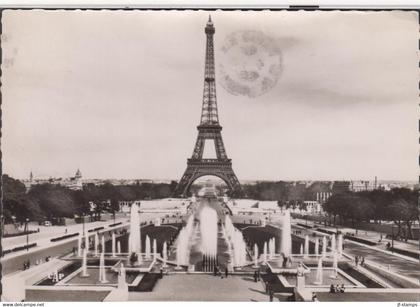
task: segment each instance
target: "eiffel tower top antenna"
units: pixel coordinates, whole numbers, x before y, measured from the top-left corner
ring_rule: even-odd
[[[205,67],[203,98],[201,118],[200,125],[203,126],[210,125],[214,125],[218,126],[219,124],[216,93],[215,76],[215,71],[214,48],[213,37],[215,30],[213,23],[211,19],[211,15],[209,15],[209,18],[205,28],[206,37],[207,41],[206,44]]]

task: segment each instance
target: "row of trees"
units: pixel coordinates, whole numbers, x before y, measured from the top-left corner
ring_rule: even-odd
[[[323,206],[324,211],[332,217],[334,224],[338,223],[343,224],[350,222],[354,227],[359,222],[374,220],[375,222],[390,221],[397,225],[397,236],[403,236],[409,239],[413,238],[412,229],[413,222],[419,219],[418,198],[418,190],[412,190],[404,188],[397,188],[390,191],[377,190],[371,191],[339,193],[332,195]]]
[[[3,175],[3,213],[6,223],[13,222],[13,218],[18,222],[22,222],[27,218],[38,221],[47,220],[51,220],[58,217],[66,217],[71,218],[77,215],[97,215],[99,218],[102,211],[115,212],[119,207],[118,203],[120,200],[133,201],[131,200],[162,198],[171,196],[172,192],[175,188],[177,182],[171,182],[170,184],[160,183],[140,183],[133,185],[123,185],[117,186],[109,183],[98,186],[91,184],[85,185],[82,190],[72,190],[62,186],[47,183],[33,186],[28,192],[23,183],[10,177],[7,175]],[[90,201],[96,205],[93,211],[91,210]]]
[[[113,185],[109,183],[99,186],[92,184],[83,185],[83,190],[71,190],[62,186],[47,183],[33,186],[28,193],[23,183],[3,174],[3,192],[4,216],[7,221],[11,221],[13,215],[18,222],[29,218],[33,220],[43,220],[55,217],[70,217],[83,214],[93,214],[88,203],[92,201],[97,205],[93,213],[99,215],[103,210],[114,211],[118,208],[118,201],[123,200],[127,201],[151,198],[152,199],[170,197],[175,189],[177,182],[173,181],[169,184],[161,183],[139,183],[132,185]],[[313,198],[316,192],[330,190],[330,182],[317,182],[308,187],[304,184],[285,182],[261,182],[243,186],[244,197],[263,200],[278,200],[289,203],[302,205],[303,200]],[[193,185],[193,190],[201,187]]]
[[[254,184],[247,184],[242,186],[244,194],[247,198],[262,200],[276,200],[282,202],[293,201],[316,200],[316,193],[321,192],[328,192],[339,193],[348,190],[350,183],[345,181],[327,182],[315,182],[308,186],[304,183],[279,181],[277,182],[258,182]]]
[[[393,221],[398,227],[398,236],[407,229],[406,237],[412,238],[412,223],[418,219],[419,212],[417,206],[418,190],[412,190],[401,188],[388,191],[379,190],[358,192],[348,192],[344,183],[335,181],[332,185],[328,182],[316,182],[307,187],[303,184],[279,181],[281,182],[260,182],[243,186],[244,194],[249,198],[263,200],[277,200],[280,207],[306,210],[304,200],[313,200],[317,192],[330,191],[334,193],[324,205],[324,210],[330,215],[334,222],[346,223],[351,222],[354,226],[357,222],[370,220],[381,221]],[[6,223],[12,222],[14,216],[18,222],[23,222],[26,218],[39,221],[56,217],[72,217],[83,214],[100,216],[101,211],[115,212],[118,208],[118,202],[122,200],[127,201],[170,197],[175,189],[177,183],[174,181],[168,184],[162,183],[138,183],[134,185],[113,185],[109,183],[98,186],[91,184],[84,185],[83,190],[71,190],[62,186],[50,184],[43,184],[34,186],[27,192],[23,183],[3,174],[3,213]],[[96,204],[94,211],[91,210],[90,201]]]

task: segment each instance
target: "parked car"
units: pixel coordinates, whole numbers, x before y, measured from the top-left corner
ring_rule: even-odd
[[[49,221],[45,221],[44,224],[44,226],[52,226],[52,223]]]

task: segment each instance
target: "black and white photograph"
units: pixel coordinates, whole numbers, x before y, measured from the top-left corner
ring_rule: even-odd
[[[2,9],[1,14],[1,182],[2,200],[1,229],[1,302],[316,302],[391,302],[414,307],[420,300],[419,155],[419,12],[415,10],[246,10],[50,9]]]

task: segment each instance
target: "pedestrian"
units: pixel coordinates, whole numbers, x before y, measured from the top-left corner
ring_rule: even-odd
[[[258,268],[257,273],[257,281],[261,281],[260,280],[261,274],[260,276],[260,271]]]
[[[361,258],[361,264],[360,262],[361,266],[363,266],[365,261],[365,257],[363,255]]]
[[[335,288],[333,284],[331,284],[330,287],[330,291],[328,292],[332,293],[335,293]]]
[[[283,252],[281,255],[283,260],[282,263],[282,267],[285,268],[286,268],[288,260],[288,257],[285,256]]]
[[[356,254],[355,259],[355,265],[358,266],[359,258]]]
[[[313,293],[312,296],[312,301],[316,302],[317,301],[318,301],[316,293]]]
[[[257,273],[258,272],[254,271],[254,281],[256,284],[257,280]]]
[[[65,232],[66,235],[68,231],[66,227]]]
[[[217,269],[218,268],[214,267],[214,272],[213,270],[214,276],[217,276]]]
[[[273,302],[273,291],[270,291],[270,302]]]
[[[23,270],[26,270],[27,268],[25,260],[23,263]]]
[[[345,291],[345,286],[346,285],[342,284],[340,290],[341,293],[344,293]]]
[[[226,265],[225,270],[225,276],[227,279],[228,275],[228,269]]]

